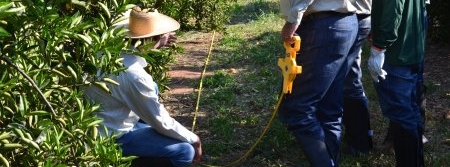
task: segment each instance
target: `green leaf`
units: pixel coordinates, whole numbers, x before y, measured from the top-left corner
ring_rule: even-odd
[[[78,16],[80,15],[77,16],[73,18],[71,23],[70,26],[71,28],[74,27],[74,26],[79,24],[82,20],[82,16]]]
[[[76,98],[76,101],[78,105],[80,116],[79,115],[79,120],[83,120],[85,110],[83,106],[83,104],[80,99],[81,98]]]
[[[2,134],[0,134],[0,140],[2,140],[10,137],[11,136],[9,132],[2,132]]]
[[[15,113],[11,108],[7,106],[3,106],[4,109],[10,112],[10,114],[14,114]]]
[[[103,121],[104,120],[97,120],[95,121],[94,121],[88,124],[87,127],[88,127],[92,126],[97,125]]]
[[[110,19],[111,15],[109,11],[109,8],[104,4],[100,2],[98,2],[98,3],[103,10],[107,16],[108,19],[109,17]]]
[[[6,4],[7,3],[2,3],[0,7],[0,19],[5,18],[9,16],[17,13],[25,9],[25,7],[23,6],[16,8],[12,8],[14,3],[13,2]]]
[[[88,111],[90,112],[88,113],[96,111],[100,108],[100,105],[96,105],[92,106]]]
[[[44,93],[44,97],[47,98],[50,96],[53,91],[53,89],[51,89],[49,90]]]
[[[7,32],[4,28],[0,26],[0,37],[4,37],[11,36],[9,32]]]
[[[62,78],[66,78],[69,77],[60,71],[56,69],[54,69],[50,70],[58,75],[64,77]]]
[[[89,44],[90,46],[92,43],[92,39],[89,37],[82,34],[75,34],[75,36],[81,39],[85,42]]]
[[[103,90],[109,93],[109,89],[104,82],[94,82],[93,84],[97,86]]]
[[[25,10],[26,7],[25,6],[21,6],[17,8],[12,8],[4,12],[9,13],[15,13],[19,12],[23,10]]]
[[[128,6],[127,4],[125,8],[126,10],[131,9],[137,5],[132,4],[128,4]]]
[[[49,115],[49,112],[41,110],[37,111],[33,111],[27,114],[28,116],[39,115]]]
[[[24,147],[20,144],[16,143],[4,143],[6,144],[2,144],[2,147],[6,149],[12,149],[20,148]]]
[[[106,77],[102,79],[102,81],[110,83],[116,85],[121,85],[119,83],[114,80],[113,80],[109,78]]]
[[[5,165],[7,167],[11,166],[10,165],[8,160],[0,153],[0,159],[3,165]]]
[[[67,68],[70,73],[75,80],[78,80],[78,76],[74,69],[70,66],[67,66]]]
[[[8,2],[10,3],[6,2],[0,2],[0,12],[3,12],[7,9],[11,8],[13,6],[13,2]]]
[[[16,85],[18,79],[16,78],[11,78],[8,82],[4,83],[0,83],[0,87],[3,89],[0,90],[0,94],[7,96],[11,97],[9,96],[12,96],[7,92],[13,89],[11,88],[14,88]]]
[[[24,115],[25,107],[25,103],[26,99],[24,99],[24,98],[21,94],[19,97],[19,108],[18,109],[21,114]]]
[[[113,25],[118,23],[129,18],[126,17],[121,17],[117,19],[112,22]]]
[[[128,156],[126,157],[121,157],[120,160],[123,161],[130,161],[139,157],[135,156]]]
[[[119,6],[116,0],[112,0],[113,3],[115,8],[119,7]]]
[[[40,150],[40,148],[38,144],[32,140],[25,138],[21,138],[21,140],[33,147],[39,150]]]
[[[59,86],[61,87],[57,87],[57,89],[68,93],[71,93],[73,91],[69,88],[64,86]]]
[[[0,12],[0,19],[5,18],[11,15],[13,15],[24,10],[25,10],[25,6],[20,6],[22,7],[15,8],[11,8],[5,11]]]
[[[72,3],[79,6],[84,7],[86,9],[88,9],[88,6],[86,2],[77,0],[71,0]]]

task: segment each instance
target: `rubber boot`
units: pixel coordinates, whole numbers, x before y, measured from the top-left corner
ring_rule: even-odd
[[[418,128],[418,136],[415,135],[403,128],[400,124],[391,122],[393,133],[394,150],[396,161],[396,167],[423,167],[424,165],[423,149],[422,134],[423,133],[422,128]]]
[[[174,167],[169,158],[161,157],[140,157],[133,160],[132,161],[130,167]]]
[[[343,122],[345,130],[344,135],[344,141],[348,146],[348,151],[345,151],[353,156],[363,155],[368,153],[373,147],[372,136],[372,131],[370,125],[370,117],[368,109],[368,103],[367,99],[354,99],[344,98],[344,103]]]
[[[334,167],[334,163],[332,159],[330,158],[326,145],[324,141],[322,141],[308,137],[302,136],[297,136],[297,140],[298,140],[311,166],[312,167]]]

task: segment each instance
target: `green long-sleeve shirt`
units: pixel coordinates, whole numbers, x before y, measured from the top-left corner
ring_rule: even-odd
[[[424,0],[373,0],[372,5],[372,33],[373,45],[382,48],[386,48],[386,58],[385,63],[393,65],[407,65],[416,64],[422,61],[425,49],[425,4]]]

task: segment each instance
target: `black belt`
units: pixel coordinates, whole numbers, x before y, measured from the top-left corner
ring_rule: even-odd
[[[357,14],[357,19],[360,20],[364,19],[370,16],[370,14]]]

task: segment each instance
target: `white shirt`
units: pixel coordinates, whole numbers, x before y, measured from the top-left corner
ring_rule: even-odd
[[[152,78],[143,68],[148,65],[144,58],[130,54],[122,53],[123,65],[128,68],[117,76],[109,76],[121,85],[107,84],[110,94],[96,86],[84,87],[84,93],[87,99],[93,100],[101,105],[101,111],[97,112],[97,116],[103,120],[102,124],[107,127],[108,133],[103,131],[103,127],[98,130],[104,135],[110,135],[111,132],[123,134],[131,130],[140,119],[144,120],[150,126],[163,135],[183,141],[191,143],[198,142],[198,137],[170,116],[163,105],[159,101],[157,85]]]
[[[311,13],[326,11],[333,11],[343,13],[355,13],[356,9],[352,4],[356,0],[280,0],[280,10],[283,17],[289,22],[294,24],[299,25],[303,17]]]
[[[353,3],[357,10],[356,13],[359,14],[371,14],[371,4],[372,0],[357,0],[354,2]]]

